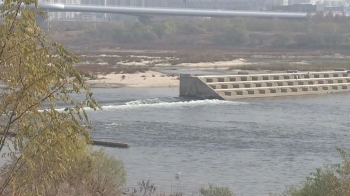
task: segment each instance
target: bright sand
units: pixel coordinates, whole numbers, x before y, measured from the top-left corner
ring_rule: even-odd
[[[107,88],[130,87],[175,87],[179,86],[178,76],[172,76],[152,71],[148,71],[144,73],[126,74],[118,74],[110,73],[112,74],[103,75],[99,74],[96,80],[88,80],[87,83],[93,88]],[[244,65],[250,63],[245,62],[245,59],[235,59],[237,60],[227,61],[210,62],[200,63],[182,63],[175,66],[181,67],[201,69],[201,68],[210,69],[221,69],[225,70],[232,66],[239,66]],[[146,64],[142,63],[138,66],[144,65]],[[126,76],[123,80],[122,76]],[[173,66],[169,64],[168,66]]]
[[[126,74],[116,74],[98,75],[98,79],[94,80],[88,80],[87,82],[91,87],[100,88],[126,87],[175,87],[179,86],[179,83],[178,76],[172,76],[152,71],[148,71],[144,73]],[[124,78],[122,77],[125,76]]]

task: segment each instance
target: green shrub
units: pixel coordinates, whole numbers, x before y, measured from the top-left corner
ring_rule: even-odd
[[[234,195],[231,190],[227,187],[221,187],[210,184],[208,188],[201,188],[200,191],[201,195],[204,196],[234,196]]]
[[[337,164],[325,165],[324,168],[318,168],[315,173],[313,173],[308,177],[307,177],[305,182],[303,182],[301,186],[291,186],[283,193],[279,196],[348,196],[350,192],[350,155],[343,150],[339,148],[337,148],[342,157],[343,161],[341,164]]]
[[[126,180],[126,173],[122,162],[116,159],[112,156],[108,155],[102,151],[97,151],[91,153],[89,157],[88,157],[80,163],[75,164],[77,165],[72,166],[70,175],[68,175],[67,181],[60,184],[59,188],[56,195],[60,196],[81,195],[87,196],[104,195],[111,195],[116,196],[121,195],[121,188],[124,184]]]
[[[274,46],[284,46],[288,45],[288,44],[290,41],[289,37],[287,36],[289,35],[281,34],[277,34],[276,33],[275,38],[272,42],[271,44]]]

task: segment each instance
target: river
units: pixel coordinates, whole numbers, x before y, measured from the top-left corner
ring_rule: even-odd
[[[131,144],[129,149],[106,148],[107,152],[119,158],[124,162],[127,173],[127,187],[135,187],[140,180],[150,180],[160,189],[168,192],[181,191],[188,193],[195,192],[200,187],[212,183],[216,185],[228,186],[238,195],[248,196],[267,195],[271,192],[280,192],[284,190],[285,186],[299,183],[304,180],[306,176],[325,163],[338,163],[341,159],[334,146],[349,147],[349,129],[348,113],[350,106],[350,93],[294,97],[259,99],[250,99],[235,101],[205,100],[187,100],[178,98],[178,88],[117,88],[113,89],[94,89],[94,94],[103,107],[104,111],[88,112],[96,130],[92,132],[93,138],[109,141],[119,141]],[[180,179],[175,179],[175,174],[181,170]]]

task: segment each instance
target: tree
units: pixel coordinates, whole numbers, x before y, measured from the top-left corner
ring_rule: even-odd
[[[240,25],[234,25],[232,28],[214,37],[214,41],[217,43],[222,44],[238,45],[242,45],[246,44],[249,39],[249,35],[245,27]]]
[[[64,181],[73,165],[87,157],[86,145],[91,140],[88,130],[89,120],[84,109],[84,105],[95,109],[99,107],[79,73],[72,64],[78,61],[73,54],[65,50],[61,45],[46,38],[44,31],[37,26],[35,19],[41,11],[37,9],[28,9],[30,4],[37,5],[37,0],[22,0],[16,1],[4,0],[2,9],[3,21],[0,27],[0,79],[4,86],[0,92],[1,137],[0,150],[2,154],[7,147],[11,153],[6,154],[11,157],[11,162],[4,167],[0,185],[0,195],[50,195],[51,191],[57,189],[57,183]],[[56,110],[56,103],[72,104],[63,111]],[[72,97],[74,93],[84,94],[84,100],[79,100]],[[10,133],[16,136],[12,138],[8,137]]]
[[[276,34],[275,37],[274,41],[272,43],[273,46],[286,46],[290,41],[288,36],[284,34]]]
[[[57,191],[57,195],[63,195],[61,196],[72,195],[82,195],[86,196],[105,195],[121,195],[121,188],[124,184],[126,180],[126,173],[123,164],[120,160],[117,160],[113,157],[108,155],[102,151],[98,151],[90,153],[90,156],[75,165],[70,172],[69,177],[65,183],[60,184],[59,188]]]
[[[179,28],[179,33],[185,35],[197,35],[202,34],[206,31],[205,30],[201,28],[198,24],[199,23],[192,22],[193,21],[189,22],[186,22],[181,24]]]
[[[349,181],[350,175],[350,156],[347,152],[340,148],[337,149],[343,159],[342,163],[338,164],[333,164],[325,165],[325,167],[316,169],[316,172],[310,174],[303,183],[299,186],[293,186],[289,187],[284,193],[280,194],[275,194],[275,196],[279,195],[282,196],[342,196],[349,195],[350,189],[350,185]]]
[[[139,22],[136,22],[128,32],[127,36],[125,41],[135,43],[143,42],[147,42],[152,41],[157,39],[157,35],[149,28],[151,27],[146,26],[143,24]]]
[[[122,42],[123,40],[124,42],[125,36],[126,38],[127,34],[123,26],[119,25],[118,25],[113,28],[113,32],[112,36],[114,40]]]
[[[149,16],[139,16],[138,19],[139,22],[146,26],[153,24],[152,23],[151,17]]]
[[[166,21],[163,22],[158,24],[153,25],[152,29],[154,33],[158,36],[159,39],[162,39],[163,36],[169,34],[171,34],[175,32],[175,27],[173,25]]]
[[[315,33],[310,32],[308,33],[295,36],[295,40],[297,45],[301,47],[312,48],[320,47],[325,45],[325,40],[324,42],[323,34],[315,32]]]

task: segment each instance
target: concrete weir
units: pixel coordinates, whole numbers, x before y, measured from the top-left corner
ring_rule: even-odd
[[[335,71],[313,72],[307,72],[289,71],[285,73],[257,74],[251,74],[244,72],[237,75],[198,76],[194,76],[187,74],[180,74],[180,97],[192,97],[210,99],[215,99],[230,100],[242,98],[274,97],[279,96],[305,95],[312,94],[323,94],[350,91],[350,71],[340,69]]]

